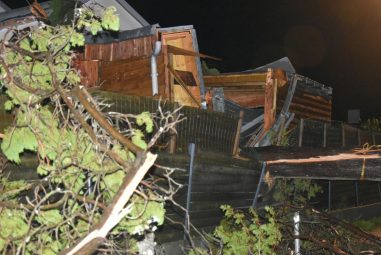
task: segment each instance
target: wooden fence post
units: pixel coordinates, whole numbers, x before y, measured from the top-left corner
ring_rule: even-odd
[[[301,147],[302,147],[303,134],[304,126],[304,119],[302,119],[304,118],[300,119],[299,129],[299,133],[298,146]]]
[[[170,135],[169,148],[169,153],[171,154],[175,154],[177,147],[177,135],[174,131],[170,131]],[[180,107],[178,103],[175,102],[173,105],[175,107],[173,107],[174,109],[172,110],[175,110]],[[174,117],[175,120],[177,116],[177,112]]]
[[[240,132],[242,125],[244,113],[241,109],[239,116],[239,120],[238,121],[236,133],[233,148],[233,156],[237,156],[239,153],[239,148]]]
[[[345,132],[345,125],[346,124],[342,123],[342,147],[345,147],[346,146],[346,142],[345,139],[346,141]]]

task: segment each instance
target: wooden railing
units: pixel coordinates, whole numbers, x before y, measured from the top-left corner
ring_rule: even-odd
[[[368,130],[364,130],[350,125],[343,122],[334,121],[328,122],[321,122],[312,120],[302,119],[299,122],[298,127],[291,133],[291,145],[302,147],[342,147],[350,147],[361,146],[367,143],[370,145],[374,145],[381,144],[381,133]]]

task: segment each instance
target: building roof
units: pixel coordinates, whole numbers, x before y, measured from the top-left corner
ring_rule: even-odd
[[[5,12],[0,13],[0,21],[1,23],[5,22],[9,20],[16,19],[21,19],[32,15],[30,10],[29,6],[24,7],[15,9],[9,9]],[[45,10],[49,15],[52,11],[50,7],[50,2],[42,2],[44,3],[40,3],[40,4]]]
[[[100,6],[115,6],[116,11],[120,18],[120,32],[115,36],[118,38],[128,37],[133,35],[138,36],[142,33],[151,33],[151,27],[147,21],[141,16],[124,0],[81,0],[82,3],[88,6],[95,2]],[[12,34],[8,33],[8,26],[15,26],[13,20],[21,20],[21,22],[17,22],[16,27],[20,29],[37,25],[38,23],[31,13],[29,6],[15,9],[11,9],[0,1],[0,11],[3,6],[4,8],[5,12],[0,12],[0,23],[4,24],[0,28],[0,41],[3,40],[5,35],[11,38]],[[52,9],[50,1],[47,1],[39,4],[43,7],[49,16],[52,12]],[[86,36],[86,41],[93,42],[94,39],[90,36]],[[106,41],[112,40],[111,36],[106,36]],[[101,37],[97,40],[103,40]]]
[[[114,6],[117,10],[117,14],[119,15],[120,19],[120,31],[123,31],[136,29],[144,27],[149,26],[149,23],[138,13],[124,0],[82,0],[81,2],[85,4],[86,5],[90,5],[95,2],[100,5],[103,6]]]
[[[6,4],[1,1],[0,2],[0,13],[2,13],[10,10],[10,9]]]
[[[297,73],[294,67],[288,57],[285,57],[257,68],[253,70],[258,71],[268,71],[266,70],[270,68],[273,69],[282,69],[288,73],[293,74]]]
[[[122,0],[82,0],[81,2],[86,5],[90,5],[95,2],[101,6],[115,6],[115,7],[120,18],[120,31],[131,30],[144,27],[149,26],[149,23],[129,5],[126,1]],[[4,4],[0,0],[0,22],[4,22],[13,19],[18,19],[27,17],[31,15],[31,12],[29,6],[24,7],[15,9],[11,9]],[[48,14],[51,14],[52,10],[50,0],[39,4],[45,9]],[[1,12],[2,6],[5,11]]]

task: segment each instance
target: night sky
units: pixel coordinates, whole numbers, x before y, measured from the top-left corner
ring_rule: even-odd
[[[214,62],[208,63],[224,71],[237,71],[249,69],[263,65],[285,56],[289,57],[298,72],[315,80],[334,88],[333,101],[333,119],[346,120],[347,109],[361,109],[362,119],[372,116],[381,116],[381,40],[381,0],[316,0],[312,1],[300,0],[264,0],[260,1],[248,0],[177,0],[173,1],[165,0],[130,0],[128,1],[149,23],[159,23],[162,27],[180,25],[193,24],[197,32],[200,51],[223,59],[222,63]]]
[[[381,40],[381,0],[261,0],[140,0],[127,0],[150,24],[158,23],[163,27],[193,24],[197,32],[200,51],[207,54],[222,58],[223,62],[208,62],[209,66],[216,67],[222,71],[240,71],[257,67],[286,56],[290,59],[299,73],[329,86],[333,87],[333,118],[339,120],[346,120],[347,109],[361,109],[362,119],[373,116],[381,116]],[[6,0],[15,4],[15,0]]]

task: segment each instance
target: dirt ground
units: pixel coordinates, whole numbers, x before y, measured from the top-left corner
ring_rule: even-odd
[[[370,232],[370,233],[379,237],[380,239],[381,237],[381,227],[379,227],[371,231]]]

